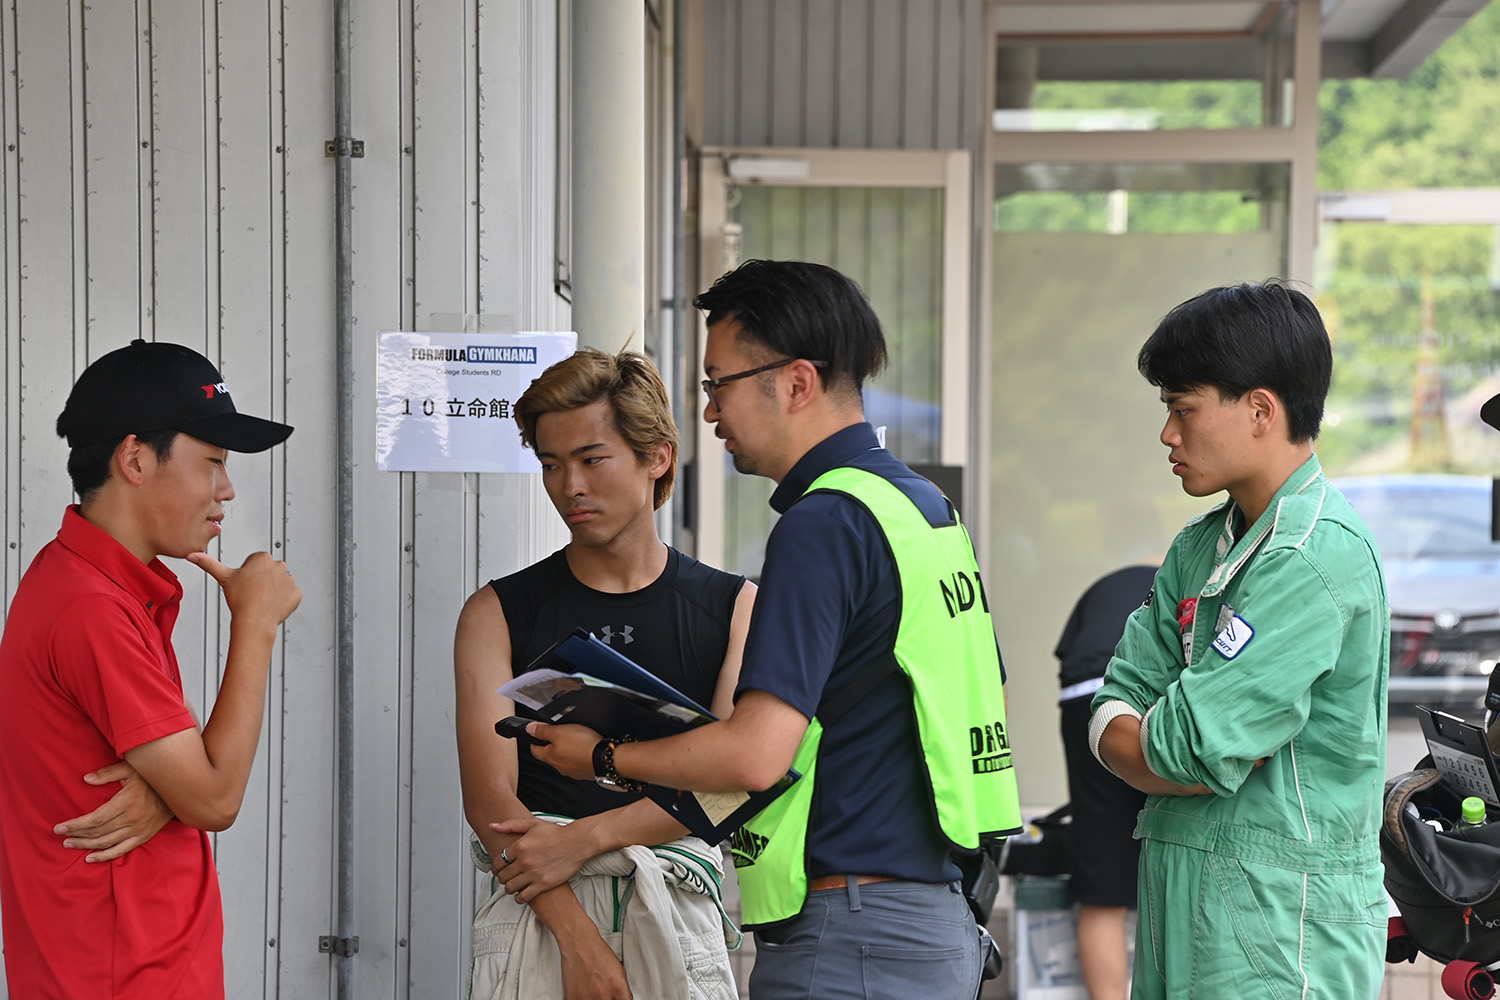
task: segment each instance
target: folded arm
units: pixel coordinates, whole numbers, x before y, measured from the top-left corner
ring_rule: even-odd
[[[516,795],[518,771],[515,742],[495,735],[494,722],[513,714],[513,703],[495,692],[512,678],[510,631],[497,595],[486,585],[469,598],[461,612],[455,638],[456,730],[464,808],[470,827],[496,863],[521,836],[495,830],[509,821],[529,826],[536,819]],[[534,894],[527,902],[559,943],[565,997],[622,1000],[630,995],[623,968],[566,883]],[[671,821],[679,834],[683,827]]]
[[[1140,733],[1140,719],[1132,714],[1119,715],[1109,722],[1098,740],[1097,757],[1110,770],[1133,787],[1148,794],[1167,795],[1190,795],[1211,794],[1213,790],[1204,785],[1182,785],[1166,780],[1152,771],[1141,748]]]
[[[1140,721],[1182,671],[1181,630],[1178,620],[1178,584],[1174,553],[1170,552],[1158,572],[1149,599],[1129,617],[1100,691],[1095,695],[1090,730],[1091,747],[1102,764],[1133,787],[1150,795],[1197,795],[1212,791],[1199,783],[1174,783],[1151,770],[1141,745]]]
[[[120,787],[107,801],[91,812],[56,824],[53,833],[64,837],[64,848],[89,851],[85,858],[86,863],[106,862],[122,856],[147,842],[172,819],[172,812],[146,780],[125,760],[82,776],[82,781],[95,786],[119,783]]]
[[[591,857],[636,844],[654,845],[680,838],[687,830],[654,802],[643,799],[596,816],[582,817],[564,826],[532,818],[512,820],[489,825],[496,834],[517,836],[507,851],[508,864],[496,857],[495,874],[520,903],[528,903],[540,893],[567,882]],[[753,583],[745,582],[736,598],[726,654],[720,668],[710,708],[722,720],[734,715],[733,696],[739,676],[744,644],[756,591]]]
[[[1175,581],[1162,585],[1171,559],[1158,578],[1158,607],[1139,610],[1129,623],[1093,705],[1096,719],[1111,701],[1122,701],[1144,717],[1146,736],[1140,739],[1140,723],[1124,715],[1113,720],[1099,739],[1100,759],[1133,785],[1152,792],[1150,776],[1180,788],[1204,787],[1219,795],[1234,795],[1249,775],[1302,730],[1311,708],[1313,685],[1334,668],[1342,641],[1344,617],[1321,572],[1311,565],[1304,550],[1287,547],[1261,552],[1245,567],[1235,591],[1243,605],[1233,609],[1249,639],[1237,646],[1228,643],[1229,655],[1214,646],[1214,633],[1201,628],[1192,666],[1182,667],[1174,613]],[[1217,616],[1227,600],[1203,598],[1195,614]]]
[[[640,799],[625,806],[561,825],[533,816],[488,824],[491,831],[503,838],[511,838],[505,860],[493,853],[493,873],[517,903],[532,903],[540,894],[565,885],[590,859],[604,853],[637,844],[653,845],[673,841],[684,835],[686,829],[651,800]]]
[[[218,581],[231,614],[229,648],[220,689],[212,712],[202,730],[189,728],[127,750],[124,756],[182,822],[199,829],[214,831],[228,829],[238,814],[252,767],[263,719],[267,678],[279,626],[299,604],[301,593],[285,565],[262,552],[252,554],[239,569],[232,569],[201,552],[188,557]]]
[[[1323,576],[1300,549],[1280,548],[1261,553],[1246,567],[1240,607],[1235,610],[1254,636],[1227,656],[1209,641],[1190,667],[1165,692],[1147,719],[1146,751],[1152,770],[1171,781],[1205,784],[1221,795],[1233,795],[1262,760],[1272,757],[1304,728],[1312,708],[1314,685],[1335,668],[1344,638],[1344,614]]]

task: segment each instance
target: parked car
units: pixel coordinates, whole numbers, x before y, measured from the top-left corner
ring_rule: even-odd
[[[1392,627],[1390,692],[1392,702],[1434,703],[1471,708],[1477,706],[1500,657],[1500,544],[1491,539],[1492,480],[1475,476],[1437,475],[1380,475],[1332,479],[1371,528],[1381,554],[1387,578]]]

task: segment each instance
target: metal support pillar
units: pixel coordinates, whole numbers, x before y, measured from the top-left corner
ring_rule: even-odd
[[[645,273],[646,193],[645,14],[640,5],[612,0],[573,0],[571,21],[572,149],[572,255],[573,326],[582,345],[609,351],[641,347],[646,305]]]

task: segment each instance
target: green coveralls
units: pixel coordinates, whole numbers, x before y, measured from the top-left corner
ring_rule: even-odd
[[[1342,495],[1328,484],[1314,455],[1283,484],[1262,516],[1235,542],[1244,515],[1232,501],[1189,523],[1173,543],[1146,604],[1131,616],[1092,709],[1121,699],[1145,715],[1144,755],[1153,772],[1176,784],[1209,786],[1214,795],[1149,797],[1135,830],[1142,844],[1133,999],[1167,997],[1376,998],[1382,985],[1386,911],[1377,838],[1385,768],[1390,617],[1381,565],[1370,533]]]

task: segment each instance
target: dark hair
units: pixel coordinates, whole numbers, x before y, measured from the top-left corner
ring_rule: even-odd
[[[109,477],[111,460],[120,443],[124,440],[123,436],[112,440],[73,448],[69,452],[67,470],[75,491],[83,502],[88,502]],[[175,439],[180,432],[172,428],[146,432],[136,436],[143,445],[151,447],[160,463],[169,459]],[[59,430],[59,435],[64,436],[63,430]]]
[[[853,280],[829,267],[808,262],[749,260],[715,281],[711,288],[694,298],[694,306],[706,312],[709,327],[729,317],[738,321],[742,337],[764,348],[768,355],[826,361],[826,366],[818,370],[825,386],[834,392],[847,391],[857,396],[866,378],[879,373],[888,359],[881,325],[863,292]]]
[[[1307,296],[1275,280],[1259,284],[1242,284],[1211,289],[1177,306],[1167,314],[1139,351],[1137,369],[1153,385],[1172,393],[1213,386],[1225,402],[1236,400],[1257,386],[1272,390],[1286,407],[1288,437],[1294,444],[1317,438],[1332,371],[1331,343],[1319,312]]]

